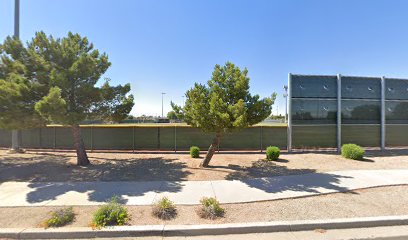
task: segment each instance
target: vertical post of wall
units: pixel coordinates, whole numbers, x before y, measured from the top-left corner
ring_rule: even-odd
[[[386,135],[385,124],[386,120],[385,115],[386,114],[385,109],[385,79],[384,75],[381,79],[381,150],[385,150],[385,133]]]
[[[342,99],[341,92],[342,87],[341,86],[341,76],[339,73],[337,76],[337,152],[340,153],[341,149],[342,140],[341,135],[341,129],[342,120],[341,116],[342,108],[341,103]]]
[[[54,151],[56,148],[56,141],[57,143],[56,136],[56,128],[55,125],[53,131],[54,129],[54,137],[53,141],[54,139],[53,145]]]
[[[134,154],[135,150],[135,126],[133,126],[132,129],[132,151]]]
[[[176,127],[177,127],[175,123],[174,130],[174,137],[175,135],[174,140],[174,151],[177,152],[177,136]]]
[[[263,129],[261,125],[260,127],[260,148],[261,154],[263,151]]]
[[[90,146],[91,144],[90,148],[91,146],[91,152],[93,152],[93,147],[94,143],[92,142],[94,142],[93,137],[93,126],[92,124],[90,129],[91,133],[90,136],[91,134],[91,139]]]
[[[292,79],[292,75],[290,72],[288,75],[288,96],[286,100],[288,101],[287,107],[288,113],[287,133],[287,150],[288,152],[292,152],[292,114],[291,116],[292,110],[291,111],[292,103],[292,90],[291,92],[292,87],[291,85]]]

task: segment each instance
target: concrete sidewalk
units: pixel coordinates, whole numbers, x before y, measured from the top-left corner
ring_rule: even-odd
[[[193,181],[181,181],[173,182],[163,181],[141,182],[56,182],[49,183],[39,182],[5,182],[0,184],[0,207],[21,206],[49,206],[72,205],[97,205],[102,204],[114,195],[118,195],[123,203],[129,205],[150,205],[163,196],[168,196],[175,204],[184,205],[198,204],[201,197],[215,197],[222,203],[238,203],[282,199],[348,191],[364,188],[383,186],[408,184],[408,169],[406,170],[359,170],[318,173],[243,180]]]

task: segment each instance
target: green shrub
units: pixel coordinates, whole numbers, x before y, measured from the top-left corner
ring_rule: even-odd
[[[224,216],[225,210],[220,206],[218,201],[214,198],[210,197],[210,198],[203,197],[200,202],[202,205],[202,206],[199,212],[200,217],[204,218],[213,219]]]
[[[280,154],[280,149],[278,147],[274,146],[270,146],[268,147],[267,147],[266,151],[266,155],[268,160],[277,160],[279,158]]]
[[[112,197],[110,201],[107,204],[103,205],[94,213],[92,222],[95,227],[102,227],[116,225],[123,225],[127,222],[129,218],[127,210],[124,206],[119,203],[118,202],[118,198],[116,197]]]
[[[161,219],[167,220],[173,218],[177,215],[177,209],[173,202],[168,199],[167,197],[164,197],[157,201],[153,207],[153,215]]]
[[[190,156],[193,158],[199,158],[200,150],[200,148],[196,146],[192,146],[191,148],[190,146]]]
[[[51,227],[58,227],[63,226],[73,221],[75,217],[75,214],[72,207],[67,207],[69,208],[63,208],[56,211],[51,212],[51,217],[47,220],[46,220],[44,225],[45,225],[46,228]]]
[[[341,155],[346,158],[351,159],[358,160],[363,159],[365,152],[365,150],[361,147],[359,145],[353,144],[343,144],[341,150]]]

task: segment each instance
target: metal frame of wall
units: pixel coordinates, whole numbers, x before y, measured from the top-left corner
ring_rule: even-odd
[[[292,82],[293,76],[322,76],[320,75],[300,75],[289,73],[288,76],[288,96],[287,100],[288,112],[287,138],[287,148],[289,153],[293,151],[292,141],[293,137],[293,124],[292,113],[293,106],[292,102],[293,98],[292,89],[293,91],[293,84]],[[336,134],[337,151],[340,152],[342,143],[342,100],[349,100],[342,98],[342,75],[337,73],[337,107]],[[386,79],[383,75],[381,78],[381,95],[380,99],[381,104],[380,117],[380,146],[381,150],[385,150],[386,146],[386,140],[385,142],[386,134]],[[359,78],[366,78],[364,77],[356,77]],[[355,77],[353,76],[346,76],[349,77]],[[361,101],[365,101],[363,98]]]

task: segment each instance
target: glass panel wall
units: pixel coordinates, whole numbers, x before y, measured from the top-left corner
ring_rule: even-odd
[[[337,98],[337,76],[314,76],[296,75],[292,75],[292,98]]]
[[[342,95],[342,99],[381,99],[381,78],[376,78],[354,77],[347,77],[345,76],[341,78]]]
[[[292,120],[293,124],[336,124],[337,118],[337,104],[336,100],[331,100],[309,99],[292,99]]]
[[[378,100],[342,100],[342,124],[381,124],[381,102]]]
[[[387,77],[385,84],[386,89],[385,90],[385,96],[387,100],[408,100],[408,80],[402,79],[388,79]]]

